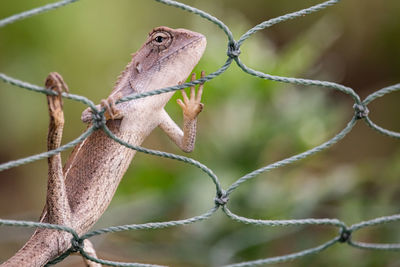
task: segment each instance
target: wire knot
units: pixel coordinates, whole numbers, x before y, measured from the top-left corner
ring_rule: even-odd
[[[73,251],[74,252],[83,251],[84,245],[84,240],[79,238],[78,239],[74,237],[71,240],[71,248]]]
[[[241,52],[240,49],[240,47],[237,42],[233,41],[232,41],[228,43],[228,45],[227,56],[231,58],[235,58],[239,56]]]
[[[104,124],[105,126],[106,120],[104,114],[100,113],[97,111],[95,112],[93,112],[92,119],[93,126],[97,129],[99,129],[103,127]]]
[[[229,198],[225,191],[220,191],[222,192],[217,193],[217,195],[214,200],[216,205],[218,206],[222,206],[226,205],[226,204],[229,200]]]
[[[365,105],[361,104],[354,104],[353,107],[355,111],[355,113],[356,119],[360,119],[364,118],[368,116],[369,112],[368,108]]]
[[[351,231],[345,228],[342,228],[341,232],[340,233],[340,237],[338,241],[341,243],[344,243],[349,241],[351,237]]]

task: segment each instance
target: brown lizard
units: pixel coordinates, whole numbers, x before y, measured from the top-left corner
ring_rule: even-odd
[[[183,29],[172,29],[165,27],[157,27],[151,32],[144,45],[133,55],[132,59],[118,79],[111,94],[99,107],[106,107],[107,127],[119,138],[133,145],[140,145],[157,125],[185,152],[193,151],[195,141],[197,116],[204,106],[200,103],[203,85],[201,84],[196,95],[195,88],[191,86],[189,98],[182,89],[183,100],[177,101],[183,110],[184,123],[183,131],[177,126],[164,109],[165,104],[169,101],[174,92],[166,93],[116,104],[115,101],[130,94],[144,92],[175,85],[184,82],[200,59],[206,47],[206,38],[201,34]],[[73,228],[80,236],[88,231],[105,211],[115,192],[136,151],[119,144],[107,136],[104,132],[99,130],[94,132],[86,139],[76,146],[63,168],[60,154],[48,158],[48,187],[45,207],[40,219],[41,222],[63,225]],[[71,234],[61,231],[42,228],[38,228],[30,239],[15,255],[0,266],[42,266],[63,253],[71,246]],[[57,96],[47,96],[50,118],[48,137],[48,151],[60,146],[64,123],[64,118],[60,93],[69,90],[59,73],[50,73],[46,80],[46,88],[60,92]],[[87,238],[84,242],[84,251],[95,257],[95,250]],[[87,123],[91,123],[92,113],[89,108],[82,113],[82,120]],[[101,266],[101,265],[85,259],[87,266]],[[193,73],[191,79],[196,79]]]

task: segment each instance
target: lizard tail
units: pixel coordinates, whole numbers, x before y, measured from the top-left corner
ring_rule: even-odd
[[[13,256],[5,262],[0,265],[2,267],[38,267],[43,266],[51,260],[55,258],[60,255],[67,250],[70,245],[70,234],[49,229],[37,229],[35,232],[25,245]]]

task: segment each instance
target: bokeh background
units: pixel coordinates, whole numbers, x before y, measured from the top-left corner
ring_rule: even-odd
[[[191,29],[205,34],[208,40],[208,49],[195,71],[205,70],[209,73],[219,68],[226,59],[226,37],[217,26],[195,15],[148,0],[84,0],[53,11],[20,21],[0,29],[0,72],[41,86],[49,72],[58,71],[63,75],[72,93],[86,96],[97,103],[108,95],[118,75],[130,59],[130,54],[139,48],[152,28],[161,25]],[[262,80],[248,75],[232,64],[231,68],[222,75],[207,83],[203,99],[206,107],[200,116],[196,150],[190,156],[212,168],[225,188],[244,174],[273,162],[307,150],[331,138],[346,126],[353,113],[351,97],[325,88],[296,86]],[[246,217],[264,219],[339,218],[348,225],[381,216],[399,213],[400,197],[400,141],[379,134],[360,122],[346,138],[328,150],[294,164],[263,174],[244,184],[232,194],[228,205],[233,212]],[[272,74],[334,81],[352,87],[362,98],[378,89],[400,81],[400,2],[396,0],[376,1],[355,0],[342,2],[321,12],[276,25],[253,36],[242,46],[241,59],[250,67]],[[286,254],[319,245],[336,235],[337,229],[319,226],[299,227],[256,227],[233,222],[219,211],[210,220],[182,227],[145,231],[134,231],[103,235],[92,239],[100,257],[105,259],[182,266],[213,266]],[[174,161],[141,154],[137,154],[108,209],[94,228],[116,225],[181,219],[201,214],[213,206],[215,189],[209,178],[196,168]],[[0,161],[4,162],[45,151],[48,119],[45,96],[0,82]],[[45,201],[47,174],[46,159],[0,173],[0,218],[37,220]],[[265,20],[321,2],[301,0],[295,1],[184,0],[189,4],[213,14],[227,24],[237,38],[251,27]],[[319,254],[305,257],[280,266],[352,266],[400,266],[399,252],[364,251],[338,244]],[[399,107],[400,93],[395,92],[369,104],[371,119],[379,125],[400,132]],[[34,229],[0,227],[0,262],[14,254],[30,236]],[[368,242],[400,242],[399,222],[361,230],[353,239]],[[80,114],[86,106],[66,99],[64,142],[75,139],[85,127],[80,121]],[[0,6],[1,18],[45,4],[52,1],[2,0]],[[143,144],[147,147],[184,155],[158,128]],[[174,98],[165,108],[179,124],[183,119]],[[58,266],[83,266],[81,258],[73,255]],[[71,151],[63,153],[64,161]]]

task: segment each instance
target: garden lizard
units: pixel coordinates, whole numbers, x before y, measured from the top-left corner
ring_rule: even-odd
[[[206,47],[206,38],[201,34],[184,29],[172,29],[165,27],[158,27],[152,30],[143,46],[133,55],[131,61],[119,77],[110,95],[98,108],[106,108],[106,125],[114,135],[128,143],[136,146],[141,144],[154,128],[159,127],[185,152],[193,151],[195,141],[197,116],[203,108],[201,101],[203,84],[200,84],[196,95],[194,85],[190,89],[190,97],[182,90],[183,100],[176,100],[183,110],[183,132],[169,116],[164,108],[174,92],[170,92],[116,104],[118,99],[134,93],[140,93],[183,83],[200,59]],[[63,169],[60,153],[48,158],[48,182],[46,204],[39,222],[63,225],[73,228],[80,235],[86,233],[95,223],[103,213],[109,204],[136,151],[121,145],[110,138],[103,131],[97,130],[75,147]],[[71,234],[61,231],[43,228],[38,228],[26,244],[11,258],[0,266],[42,266],[63,253],[71,246]],[[46,80],[46,88],[56,91],[58,95],[47,95],[50,119],[47,141],[48,151],[60,146],[64,123],[61,92],[69,90],[59,73],[50,73]],[[89,107],[82,114],[82,120],[87,123],[91,123],[93,114]],[[92,245],[87,238],[84,242],[84,249],[89,255],[96,256]],[[99,266],[101,265],[85,259],[87,266]],[[196,78],[192,73],[191,81]]]

